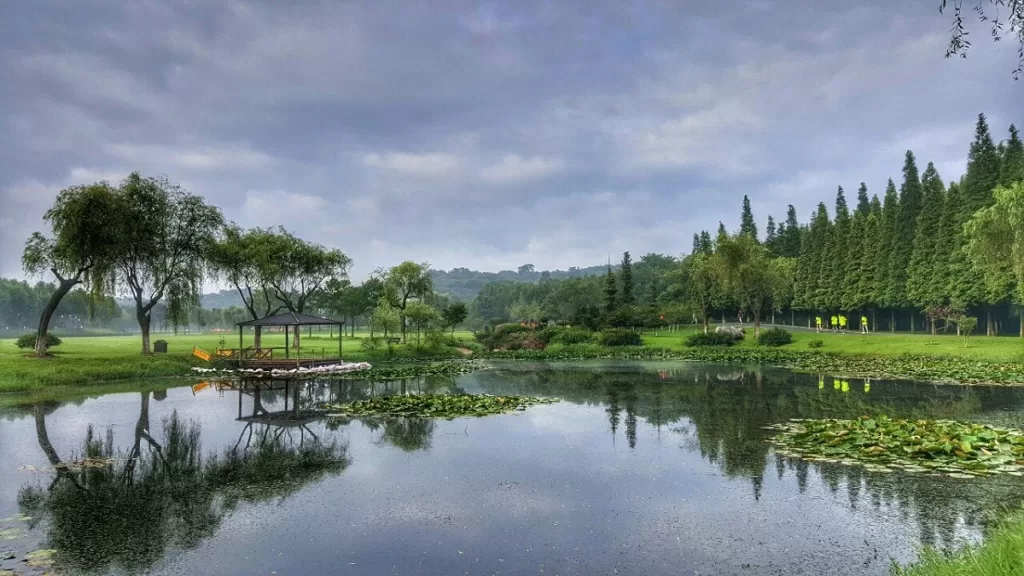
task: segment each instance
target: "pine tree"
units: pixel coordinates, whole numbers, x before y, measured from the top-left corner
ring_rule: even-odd
[[[952,245],[948,253],[948,265],[946,269],[947,293],[951,304],[956,307],[966,309],[981,304],[984,294],[984,288],[978,272],[974,267],[966,249],[966,239],[963,233],[963,227],[969,216],[963,205],[967,201],[963,183],[951,184],[947,197],[946,234],[950,237],[945,240]]]
[[[831,224],[825,204],[820,202],[808,232],[809,253],[811,254],[810,262],[813,267],[809,272],[807,291],[808,309],[823,311],[828,307],[829,297],[829,291],[828,280],[823,273],[822,266],[829,254],[829,239],[831,235]]]
[[[961,201],[962,223],[966,223],[977,210],[991,205],[994,201],[992,192],[999,182],[1001,170],[999,152],[991,137],[985,116],[979,113],[974,140],[970,146],[966,171],[961,184]],[[993,336],[992,306],[1007,298],[1009,294],[1001,295],[987,288],[981,275],[976,273],[967,253],[961,249],[967,244],[964,238],[958,241],[957,253],[954,257],[955,269],[951,269],[951,274],[956,274],[955,282],[959,285],[957,295],[962,298],[966,295],[972,296],[974,305],[981,304],[986,305],[986,317],[987,333]]]
[[[757,231],[756,224],[753,217],[750,202],[748,196],[744,194],[742,206],[741,220],[740,235],[748,235],[756,241],[757,239]]]
[[[716,233],[716,237],[715,242],[718,243],[724,239],[728,239],[728,233],[724,224],[720,220],[718,229]]]
[[[837,193],[835,207],[835,218],[827,239],[824,259],[822,263],[822,274],[823,284],[822,289],[824,296],[822,302],[829,309],[838,310],[842,309],[847,273],[850,267],[848,262],[849,252],[849,238],[851,223],[851,219],[843,188],[839,185]]]
[[[694,233],[693,238],[693,244],[691,254],[695,254],[701,251],[701,247],[700,236],[698,233]]]
[[[605,310],[609,313],[614,312],[617,306],[617,288],[616,277],[609,264],[607,271],[604,292],[604,298]]]
[[[919,173],[913,153],[909,149],[905,156],[905,162],[903,170],[904,179],[900,188],[899,205],[896,220],[898,224],[895,236],[896,242],[890,255],[889,268],[888,293],[891,308],[902,308],[911,305],[906,292],[907,277],[912,253],[917,217],[920,211],[922,190]],[[911,332],[915,328],[912,321]]]
[[[765,243],[770,246],[772,246],[776,243],[778,238],[777,235],[776,225],[773,217],[769,214],[766,229],[766,236]]]
[[[855,305],[850,309],[861,309],[874,307],[877,302],[880,252],[882,237],[879,229],[880,225],[879,214],[869,207],[868,215],[864,218],[860,239],[860,255],[857,278],[855,283],[856,289],[853,300]]]
[[[1000,183],[1001,186],[1008,186],[1014,182],[1024,181],[1024,148],[1017,129],[1012,123],[1009,129],[1010,137],[1007,143],[1001,160]]]
[[[630,254],[627,250],[623,255],[619,274],[622,282],[621,300],[621,304],[628,306],[634,304],[633,289],[633,285],[632,262]]]
[[[895,291],[893,285],[893,276],[890,264],[900,239],[899,230],[899,206],[898,193],[891,177],[888,181],[882,209],[882,215],[880,223],[880,241],[879,260],[878,291],[876,295],[876,303],[880,306],[894,310],[901,297]],[[893,311],[890,316],[890,331],[895,331],[895,316]]]
[[[964,177],[961,193],[962,209],[972,215],[978,210],[994,203],[992,192],[999,182],[1000,178],[1000,158],[996,146],[993,141],[984,114],[979,114],[975,132],[975,139],[970,145],[967,168]]]
[[[866,217],[870,209],[870,203],[866,184],[862,182],[858,190],[858,200],[857,213],[859,213]]]
[[[863,237],[866,232],[867,216],[870,206],[869,202],[865,201],[866,210],[862,212],[859,208],[854,212],[846,238],[847,249],[846,253],[844,281],[842,287],[841,309],[847,311],[855,311],[862,310],[866,304],[866,298],[861,285],[864,242]]]
[[[923,199],[915,226],[915,233],[907,276],[907,297],[910,303],[920,309],[924,309],[942,304],[945,296],[944,291],[936,292],[933,282],[933,270],[937,262],[944,261],[937,252],[937,247],[943,213],[945,190],[943,183],[933,163],[929,163],[921,179],[923,191]],[[934,321],[931,327],[935,333]]]
[[[701,245],[701,252],[704,253],[709,254],[712,252],[713,246],[710,234],[707,230],[702,230],[700,239]]]
[[[798,221],[796,209],[793,205],[788,205],[786,220],[779,235],[779,256],[797,258],[801,252],[801,242],[802,228]]]

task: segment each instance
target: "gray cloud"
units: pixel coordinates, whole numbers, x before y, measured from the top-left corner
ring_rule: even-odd
[[[101,178],[118,180],[131,170],[166,175],[223,207],[226,216],[244,225],[283,224],[306,238],[342,248],[354,257],[356,277],[407,258],[494,270],[531,262],[542,268],[593,264],[621,251],[687,252],[694,231],[737,223],[740,197],[750,194],[759,221],[793,203],[804,217],[822,199],[830,204],[837,184],[854,191],[861,180],[880,193],[888,176],[898,177],[904,149],[914,149],[922,163],[933,160],[947,180],[962,172],[975,113],[987,112],[998,139],[1018,116],[1024,83],[1012,81],[1014,46],[978,42],[967,63],[942,59],[949,22],[928,6],[872,1],[838,9],[814,2],[730,1],[693,6],[669,1],[507,2],[102,2],[83,5],[44,1],[0,5],[0,215],[0,275],[19,275],[20,247],[59,188]]]

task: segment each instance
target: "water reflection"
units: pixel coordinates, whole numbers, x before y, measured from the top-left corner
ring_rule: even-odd
[[[51,443],[46,420],[55,403],[38,404],[33,407],[37,442],[55,471],[49,485],[27,484],[20,489],[17,500],[24,514],[48,521],[47,547],[58,550],[58,562],[89,572],[114,567],[130,572],[143,571],[162,558],[169,548],[190,549],[215,532],[223,519],[242,501],[257,501],[282,498],[328,474],[338,474],[350,464],[346,445],[337,441],[323,442],[316,437],[296,441],[284,432],[292,421],[261,421],[262,428],[246,443],[206,457],[201,453],[201,429],[198,423],[181,419],[176,411],[164,418],[154,434],[150,420],[150,402],[154,394],[148,391],[139,394],[138,415],[130,444],[126,449],[115,444],[113,429],[98,433],[90,424],[83,432],[80,450],[63,459]]]
[[[56,548],[59,567],[92,572],[182,573],[204,568],[211,547],[230,564],[227,573],[254,573],[267,567],[266,540],[234,541],[231,532],[269,514],[284,534],[303,533],[304,546],[288,568],[297,573],[320,573],[337,564],[339,549],[358,558],[365,572],[464,573],[468,567],[437,557],[442,539],[454,553],[476,545],[474,572],[572,571],[585,565],[599,573],[613,563],[625,572],[731,571],[778,550],[795,550],[764,562],[782,573],[840,573],[835,560],[876,554],[866,573],[885,573],[888,555],[907,554],[919,543],[948,545],[976,534],[995,512],[1024,504],[1024,488],[1004,477],[967,480],[898,473],[880,474],[832,463],[810,463],[773,454],[762,426],[791,418],[851,417],[882,412],[895,417],[951,418],[1020,426],[1024,390],[923,385],[907,382],[871,382],[774,370],[673,364],[550,365],[517,363],[454,378],[435,377],[382,383],[350,381],[207,381],[188,388],[122,394],[88,403],[42,402],[0,410],[16,444],[26,444],[52,468],[31,482],[18,477],[17,507],[33,519],[28,531],[40,536],[34,548]],[[522,414],[455,421],[369,417],[321,420],[318,406],[382,395],[461,391],[560,397],[564,403],[534,407]],[[328,527],[327,541],[344,532],[345,544],[319,542],[315,525]],[[0,469],[0,516],[7,515],[3,484],[15,476]],[[704,559],[710,549],[719,557],[678,566],[677,553]],[[409,479],[399,497],[385,487]],[[408,548],[394,551],[391,538],[401,538]],[[576,549],[583,558],[566,564]],[[264,564],[247,562],[262,553]]]

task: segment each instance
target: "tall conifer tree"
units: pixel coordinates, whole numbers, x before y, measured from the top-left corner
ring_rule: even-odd
[[[893,275],[890,265],[899,240],[899,200],[897,190],[891,177],[887,183],[882,210],[882,215],[880,223],[880,234],[879,267],[877,304],[890,310],[889,328],[891,332],[895,330],[895,310],[901,297],[893,288]]]
[[[1004,151],[1001,163],[1000,180],[1000,185],[1007,186],[1015,182],[1024,181],[1024,147],[1017,129],[1012,123],[1009,129],[1010,135]]]
[[[861,182],[858,192],[858,199],[857,212],[865,216],[865,218],[870,210],[870,204],[867,187],[865,183]]]
[[[802,228],[798,220],[796,210],[793,205],[788,205],[786,219],[779,237],[779,256],[797,258],[801,252],[801,242]]]
[[[903,308],[913,305],[907,297],[906,288],[908,271],[912,254],[913,243],[915,235],[917,217],[920,211],[922,190],[919,173],[913,153],[909,149],[905,156],[905,163],[903,169],[903,182],[900,188],[899,205],[897,216],[896,242],[890,255],[889,293],[891,306],[895,308]],[[914,331],[913,312],[911,312],[911,331]]]
[[[975,137],[969,148],[968,161],[961,192],[962,210],[972,215],[979,209],[989,206],[994,202],[992,192],[1000,181],[1000,156],[993,140],[984,114],[979,114],[975,132]]]
[[[607,271],[604,290],[604,297],[605,311],[609,313],[614,312],[618,304],[617,295],[617,286],[616,277],[609,264]]]
[[[744,194],[742,206],[740,234],[742,235],[746,235],[757,241],[757,229],[752,212],[749,197]]]
[[[621,279],[622,287],[620,302],[624,305],[628,306],[634,304],[634,297],[633,290],[634,286],[632,270],[632,262],[630,254],[627,250],[623,255],[619,275]]]
[[[933,273],[936,263],[944,261],[937,252],[939,235],[942,221],[945,190],[943,183],[933,163],[929,163],[922,177],[923,199],[917,221],[907,279],[907,296],[910,304],[921,310],[940,305],[945,301],[945,291],[937,291],[933,281]],[[931,328],[934,334],[936,328],[933,321]]]

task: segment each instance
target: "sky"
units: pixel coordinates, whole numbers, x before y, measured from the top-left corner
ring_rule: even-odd
[[[977,112],[985,112],[999,141],[1011,123],[1024,124],[1024,80],[1013,81],[1017,45],[991,42],[977,26],[968,60],[943,58],[952,18],[938,14],[938,0],[829,2],[807,0],[702,2],[594,0],[473,2],[469,1],[96,1],[7,0],[0,7],[0,276],[21,277],[20,254],[30,232],[46,229],[41,217],[61,188],[105,179],[115,184],[132,171],[165,176],[222,208],[226,218],[246,227],[282,225],[305,239],[340,249],[354,259],[353,279],[404,260],[427,261],[435,268],[512,269],[529,262],[541,270],[600,264],[628,249],[633,255],[689,253],[695,231],[738,226],[742,196],[748,194],[762,232],[769,213],[782,220],[790,203],[804,221],[819,200],[831,205],[840,184],[853,202],[860,181],[881,196],[888,176],[899,181],[904,150],[913,149],[922,168],[932,160],[947,181],[962,174]]]

